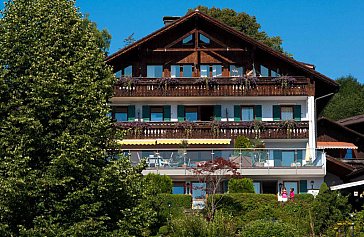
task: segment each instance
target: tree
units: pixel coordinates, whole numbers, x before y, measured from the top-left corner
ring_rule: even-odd
[[[235,176],[239,175],[238,168],[240,167],[236,163],[225,159],[221,157],[201,163],[195,168],[192,169],[192,173],[197,176],[200,182],[206,184],[206,193],[211,195],[208,201],[207,216],[208,220],[213,220],[218,202],[221,200],[221,196],[219,200],[215,200],[215,195],[221,188],[222,182],[229,176]]]
[[[110,46],[111,40],[111,36],[107,29],[102,29],[100,32],[97,28],[97,27],[96,23],[91,21],[88,14],[86,14],[84,18],[84,23],[87,27],[88,24],[90,28],[93,32],[96,38],[96,42],[98,46],[104,53],[106,56],[108,53],[108,51]]]
[[[358,80],[354,77],[350,75],[349,76],[337,78],[336,82],[340,85],[339,93],[335,94],[329,103],[324,110],[322,115],[328,118],[333,120],[337,120],[357,115],[364,114],[364,85],[357,81]]]
[[[0,149],[0,230],[1,236],[16,236],[20,235],[35,236],[101,236],[120,231],[139,234],[135,229],[139,227],[143,232],[153,216],[141,201],[144,197],[140,167],[132,167],[123,161],[115,161],[108,154],[113,135],[111,119],[106,116],[110,109],[107,103],[112,94],[112,86],[115,81],[112,71],[104,62],[104,54],[100,46],[95,26],[85,20],[75,7],[73,0],[9,0],[5,5],[0,22]],[[121,204],[112,189],[114,186],[117,191],[126,190],[125,199],[132,201]],[[121,177],[116,178],[114,171],[118,171]]]
[[[132,33],[132,34],[128,36],[128,37],[123,40],[124,44],[124,47],[128,46],[134,43],[135,41],[136,43],[136,41],[134,37],[134,33]]]
[[[336,191],[331,191],[325,183],[323,183],[320,188],[319,194],[316,197],[312,205],[312,216],[313,220],[314,230],[316,234],[323,234],[328,228],[332,226],[339,221],[344,220],[346,215],[350,212],[350,206],[348,203],[347,197],[342,196]]]
[[[243,12],[239,13],[231,9],[225,8],[222,9],[214,7],[210,8],[200,5],[196,7],[200,11],[220,21],[253,38],[257,40],[278,51],[283,53],[282,40],[279,36],[269,37],[266,32],[260,30],[262,26],[257,22],[255,17]],[[189,13],[195,9],[188,9]]]

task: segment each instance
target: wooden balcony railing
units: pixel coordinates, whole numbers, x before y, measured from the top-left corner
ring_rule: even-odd
[[[288,80],[284,78],[264,77],[259,77],[251,79],[241,78],[229,78],[223,77],[225,78],[122,78],[114,85],[114,97],[183,97],[206,96],[301,96],[314,95],[314,85],[310,83],[310,80],[304,77],[292,77]]]
[[[309,127],[308,122],[295,122],[291,121],[287,122],[263,122],[259,121],[249,122],[219,122],[215,121],[207,122],[190,122],[186,121],[184,122],[119,122],[115,124],[116,127],[126,131],[125,139],[153,139],[174,138],[189,139],[187,138],[200,139],[225,139],[223,138],[232,139],[238,136],[245,136],[249,138],[274,139],[297,139],[308,138],[308,133]]]

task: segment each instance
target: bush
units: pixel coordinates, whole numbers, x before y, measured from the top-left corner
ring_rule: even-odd
[[[250,140],[250,139],[244,136],[240,136],[236,137],[234,144],[234,148],[252,148],[253,146],[253,145]]]
[[[237,178],[233,178],[229,180],[228,185],[228,189],[229,193],[255,193],[254,189],[253,180],[251,179],[245,178],[235,179]]]
[[[149,190],[151,193],[152,194],[166,193],[171,194],[173,185],[172,180],[169,176],[150,173],[149,174],[145,176],[145,180],[147,183]]]
[[[184,215],[185,209],[191,209],[192,205],[192,198],[190,195],[176,194],[159,194],[154,197],[152,202],[153,208],[157,213],[157,218],[158,222],[152,227],[154,233],[156,233],[160,227],[166,224],[171,218],[180,216]]]
[[[280,221],[257,220],[250,223],[244,227],[243,228],[239,234],[243,237],[249,236],[250,237],[260,237],[264,236],[265,237],[289,237],[296,236],[296,228],[292,225],[287,224]]]
[[[217,237],[236,236],[237,228],[234,221],[232,216],[221,211],[217,211],[213,220],[208,222],[201,214],[196,213],[188,214],[182,217],[173,219],[172,222],[171,232],[171,236],[182,237]]]

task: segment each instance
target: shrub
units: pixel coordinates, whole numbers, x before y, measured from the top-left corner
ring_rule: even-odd
[[[264,236],[265,237],[289,237],[296,236],[296,230],[295,226],[284,223],[280,221],[279,221],[258,220],[250,223],[244,227],[243,228],[239,234],[244,237],[248,236],[251,237],[260,237]]]
[[[239,179],[233,178],[229,180],[228,185],[228,189],[229,193],[255,193],[254,189],[253,180],[248,178],[241,178]]]
[[[253,145],[250,140],[250,139],[244,136],[240,136],[236,137],[234,144],[234,148],[252,148],[253,146]]]
[[[166,193],[171,194],[173,185],[172,180],[169,176],[150,173],[149,174],[145,176],[145,180],[147,183],[149,190],[151,193],[152,194]]]
[[[173,219],[171,228],[171,236],[181,237],[185,237],[189,236],[194,237],[217,237],[236,236],[237,228],[235,222],[232,216],[221,211],[217,211],[213,220],[208,222],[201,214],[196,213],[188,214],[182,217]]]

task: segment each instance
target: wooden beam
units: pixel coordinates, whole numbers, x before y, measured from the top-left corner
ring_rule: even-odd
[[[169,44],[165,46],[165,48],[169,48],[181,41],[188,36],[194,33],[195,31],[196,33],[196,29],[195,29],[193,30],[192,30],[188,32],[182,36],[178,38]]]
[[[222,52],[230,52],[228,51],[235,52],[247,52],[247,50],[246,49],[238,48],[167,48],[156,48],[158,49],[154,49],[153,52],[185,52],[202,51],[207,52],[211,51],[211,52],[215,51]]]

